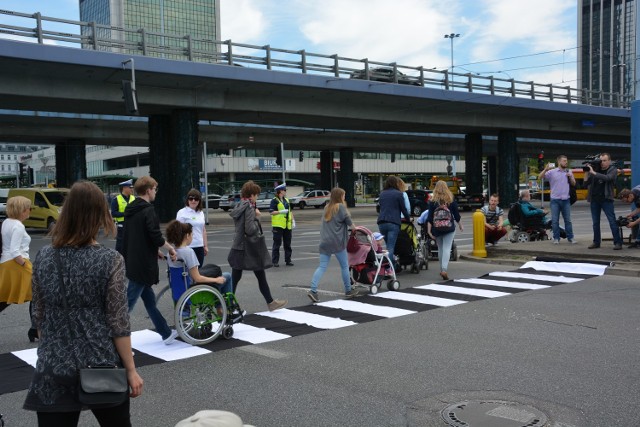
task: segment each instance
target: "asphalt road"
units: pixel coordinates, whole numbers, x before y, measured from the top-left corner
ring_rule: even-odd
[[[245,422],[258,426],[445,426],[440,412],[451,403],[466,401],[506,401],[529,405],[546,415],[549,426],[640,426],[638,354],[640,288],[636,278],[605,276],[574,283],[484,300],[290,338],[285,340],[221,351],[189,359],[141,367],[140,372],[145,381],[145,394],[132,402],[132,417],[135,426],[173,426],[177,421],[203,409],[224,409],[238,413]],[[317,263],[318,222],[321,210],[295,211],[298,226],[294,233],[294,267],[272,268],[267,275],[274,297],[289,299],[289,307],[309,306],[306,290]],[[26,305],[12,306],[0,314],[0,340],[2,353],[34,347],[24,336],[28,326]],[[209,260],[224,266],[231,239],[231,223],[227,214],[219,211],[211,215]],[[0,413],[4,413],[8,426],[36,426],[35,414],[20,409],[25,391],[0,395]],[[238,288],[239,303],[250,313],[266,310],[253,275],[245,274]],[[512,270],[516,267],[460,261],[450,264],[449,272],[452,279],[477,277],[496,270]],[[320,286],[322,301],[339,299],[342,292],[337,263],[333,260]],[[403,288],[441,281],[434,261],[429,270],[416,275],[403,273],[398,277]],[[355,223],[375,228],[375,214],[373,207],[352,209]],[[132,312],[132,329],[138,330],[152,327],[141,303]],[[590,217],[586,205],[575,207],[574,223],[590,234]],[[467,229],[455,238],[462,249],[471,245],[470,212],[462,217]],[[32,254],[47,240],[43,235],[33,233]],[[159,304],[167,319],[171,318],[172,305],[166,297]],[[91,414],[83,414],[80,425],[97,426]]]

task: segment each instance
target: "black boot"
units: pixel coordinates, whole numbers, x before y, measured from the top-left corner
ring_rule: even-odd
[[[36,339],[40,339],[39,338],[37,330],[38,329],[32,328],[31,327],[28,331],[28,337],[30,342],[35,342]]]

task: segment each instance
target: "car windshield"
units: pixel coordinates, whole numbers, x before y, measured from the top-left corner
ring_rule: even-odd
[[[48,192],[44,194],[46,195],[46,197],[49,201],[49,203],[55,206],[61,207],[63,205],[66,194],[67,193],[61,192]]]
[[[304,191],[300,193],[293,197],[305,197],[311,192],[309,191]]]

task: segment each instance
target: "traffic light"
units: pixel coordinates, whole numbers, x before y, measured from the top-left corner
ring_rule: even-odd
[[[303,151],[299,151],[299,160],[301,163],[304,159],[304,153]]]
[[[482,171],[484,175],[488,174],[488,163],[487,161],[483,161],[482,164]]]
[[[542,171],[544,168],[544,151],[541,151],[538,156],[538,167],[539,171]]]
[[[125,105],[125,110],[127,114],[132,115],[138,115],[138,107],[136,90],[132,82],[128,80],[123,80],[121,86],[123,94],[123,98]]]
[[[279,147],[275,150],[275,152],[276,162],[278,166],[282,166],[283,165],[282,158],[282,153]]]

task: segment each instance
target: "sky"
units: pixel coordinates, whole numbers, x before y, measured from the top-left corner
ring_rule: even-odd
[[[391,63],[414,67],[442,70],[451,68],[452,44],[444,35],[452,33],[461,35],[453,40],[453,62],[456,73],[468,73],[554,85],[577,87],[577,0],[293,0],[221,0],[221,39],[235,42],[293,50],[304,49],[308,52]],[[28,13],[40,12],[45,16],[79,21],[78,0],[0,0],[0,9]],[[0,23],[22,25],[14,17],[0,14]]]

